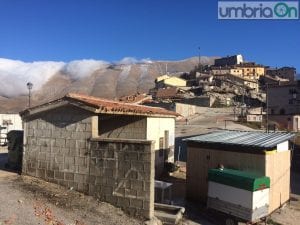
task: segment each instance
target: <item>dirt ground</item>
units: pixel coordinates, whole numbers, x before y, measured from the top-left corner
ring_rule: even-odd
[[[120,210],[106,203],[100,202],[95,199],[72,190],[34,178],[26,176],[21,176],[15,173],[4,171],[3,164],[6,160],[7,155],[5,150],[1,149],[0,154],[0,225],[97,225],[117,225],[130,224],[134,225],[143,224],[143,222],[137,219],[131,218]]]

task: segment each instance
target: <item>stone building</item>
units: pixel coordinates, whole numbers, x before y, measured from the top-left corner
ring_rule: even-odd
[[[244,78],[254,80],[258,80],[260,77],[265,75],[265,68],[263,65],[257,64],[253,62],[247,62],[249,63],[244,63],[234,66],[232,73],[232,74],[243,77]]]
[[[219,66],[212,66],[211,69],[211,74],[214,75],[220,75],[229,74],[241,77],[247,79],[256,81],[261,77],[265,75],[265,67],[262,65],[256,64],[253,62],[250,62],[246,63],[241,63],[236,65],[217,67]]]
[[[155,86],[158,90],[158,88],[173,87],[186,87],[187,85],[187,80],[174,76],[173,76],[164,75],[157,78],[156,78],[155,82]]]
[[[165,160],[174,161],[173,149],[174,141],[175,118],[178,114],[163,109],[123,103],[77,94],[69,94],[64,97],[48,103],[30,108],[20,113],[24,123],[24,144],[22,173],[33,176],[89,194],[123,209],[132,214],[136,214],[151,219],[153,215],[154,205],[154,182],[155,172],[160,172],[163,167]]]
[[[228,82],[232,82],[232,83],[246,87],[249,89],[251,89],[257,91],[259,90],[259,85],[257,81],[258,80],[253,80],[241,77],[242,76],[239,76],[231,74],[224,74],[220,75],[215,75],[215,80],[218,80]],[[219,83],[220,84],[221,83],[217,81],[216,83],[217,87]],[[223,83],[222,81],[221,84]]]
[[[273,77],[277,77],[285,79],[287,79],[291,82],[296,80],[296,69],[293,67],[283,67],[281,68],[267,68],[266,70],[266,74],[271,76]]]
[[[294,83],[289,83],[278,85],[269,85],[267,90],[268,112],[268,117],[269,121],[274,122],[279,128],[284,129],[296,131],[300,130],[300,82],[292,82]]]
[[[0,145],[4,145],[7,144],[7,133],[12,130],[23,130],[21,117],[17,114],[0,114]]]
[[[215,59],[215,64],[213,65],[218,66],[229,66],[243,63],[244,62],[243,57],[243,56],[239,54],[240,55],[229,56],[217,59]]]

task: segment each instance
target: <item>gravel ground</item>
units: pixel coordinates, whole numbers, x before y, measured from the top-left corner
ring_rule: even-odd
[[[125,225],[123,224],[134,225],[143,224],[143,222],[137,219],[131,218],[120,210],[106,203],[100,202],[92,197],[84,195],[75,191],[69,190],[63,187],[30,177],[26,176],[21,176],[17,174],[3,170],[3,164],[6,160],[7,155],[5,150],[1,149],[0,154],[0,225],[56,225]]]

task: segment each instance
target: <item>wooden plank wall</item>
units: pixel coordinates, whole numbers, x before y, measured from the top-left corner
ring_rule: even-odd
[[[271,154],[266,155],[266,170],[265,175],[270,177],[271,184],[270,193],[270,202],[269,213],[273,212],[276,209],[289,200],[290,196],[290,158],[290,151],[286,151],[284,152],[278,152]]]

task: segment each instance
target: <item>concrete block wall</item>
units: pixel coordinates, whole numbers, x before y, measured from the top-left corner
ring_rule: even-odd
[[[145,141],[109,139],[92,139],[91,143],[89,189],[89,194],[93,195],[102,200],[110,203],[133,215],[139,215],[149,219],[153,217],[154,209],[154,175],[155,171],[154,164],[155,159],[154,148],[152,141]]]
[[[59,184],[87,194],[95,196],[118,207],[131,214],[135,215],[139,215],[149,219],[153,217],[154,211],[154,165],[155,161],[154,146],[152,141],[141,140],[103,139],[92,139],[92,119],[94,115],[86,111],[70,106],[68,106],[42,113],[34,118],[27,118],[24,122],[24,149],[22,173],[43,179],[47,181]]]
[[[89,112],[70,106],[67,107],[58,108],[47,113],[42,113],[34,118],[30,118],[25,121],[24,142],[24,150],[22,172],[26,174],[68,187],[72,187],[77,190],[87,193],[89,189],[84,181],[77,178],[89,173],[89,167],[88,152],[89,140],[92,134],[91,121],[91,115]]]

